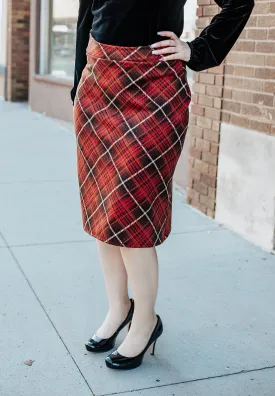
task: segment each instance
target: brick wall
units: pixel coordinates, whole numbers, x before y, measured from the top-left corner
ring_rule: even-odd
[[[8,40],[7,43],[8,47],[7,54],[7,95],[6,99],[10,101],[26,101],[28,98],[29,72],[29,43],[30,21],[30,0],[8,0],[8,32],[7,36]]]
[[[223,111],[222,118],[225,122],[275,136],[275,0],[269,1],[256,0],[255,6],[247,26],[225,60],[225,73],[224,88]]]
[[[187,200],[193,206],[209,216],[214,218],[215,209],[216,183],[218,160],[220,127],[222,114],[221,110],[222,106],[224,71],[224,63],[219,66],[198,73],[194,73],[194,80],[189,130],[190,137],[189,158],[189,174],[187,192]],[[197,17],[197,30],[196,35],[198,35],[203,28],[209,24],[212,18],[220,9],[213,0],[198,0]]]
[[[270,1],[256,0],[252,14],[245,28],[223,63],[220,67],[210,69],[206,71],[195,73],[195,83],[193,89],[193,99],[191,108],[190,127],[189,168],[189,182],[187,192],[188,202],[209,216],[214,217],[215,213],[216,184],[219,148],[219,134],[221,122],[229,123],[275,136],[275,0]],[[211,19],[220,9],[213,0],[198,0],[197,19],[197,33],[210,22]]]

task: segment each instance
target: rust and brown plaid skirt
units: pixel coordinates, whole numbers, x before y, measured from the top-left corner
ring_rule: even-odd
[[[91,35],[87,51],[87,64],[83,72],[77,89],[74,108],[74,121],[77,144],[77,158],[80,196],[84,231],[96,238],[112,245],[136,248],[151,247],[161,244],[171,232],[172,200],[172,183],[173,175],[183,147],[188,123],[191,95],[186,76],[186,63],[180,60],[161,61],[159,55],[153,55],[151,46],[125,47],[99,43]]]

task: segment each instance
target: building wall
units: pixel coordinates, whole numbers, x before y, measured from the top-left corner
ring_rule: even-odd
[[[29,40],[30,26],[30,0],[8,0],[7,5],[7,43],[6,76],[6,98],[10,101],[28,101],[29,70]]]
[[[272,250],[274,246],[275,214],[275,180],[274,176],[275,162],[275,30],[275,0],[271,1],[257,1],[250,19],[248,28],[244,32],[225,61],[224,95],[223,93],[221,138],[216,202],[217,204],[216,219],[268,250]]]
[[[216,219],[230,228],[244,236],[254,243],[259,245],[268,250],[274,249],[275,209],[275,180],[274,176],[275,164],[275,137],[245,128],[230,124],[223,123],[221,129],[221,133],[217,195]]]
[[[6,55],[7,47],[6,49],[7,41],[7,0],[0,0],[0,97],[4,97],[5,93],[5,83],[6,63]]]
[[[40,33],[41,9],[39,0],[33,0],[31,3],[31,20],[30,65],[29,102],[31,109],[49,116],[67,121],[72,122],[72,105],[70,97],[70,90],[73,84],[72,79],[60,78],[53,75],[41,74],[40,71],[40,59],[42,54],[46,52],[46,48],[41,48]],[[47,6],[47,1],[43,1]]]
[[[218,162],[219,143],[220,137],[221,113],[223,92],[224,66],[223,64],[217,67],[208,69],[198,73],[194,73],[194,79],[193,94],[191,110],[190,126],[189,147],[189,174],[187,192],[187,198],[189,203],[196,208],[211,217],[214,217],[215,213],[216,182]],[[209,24],[213,16],[219,12],[219,8],[214,0],[198,0],[197,19],[197,35]]]
[[[191,204],[203,212],[216,218],[221,222],[268,250],[274,248],[275,209],[274,205],[275,189],[272,171],[274,167],[275,109],[275,1],[257,1],[247,25],[222,65],[204,72],[196,73],[195,94],[192,119],[192,134],[190,148],[190,165],[188,200]],[[207,16],[216,12],[213,0],[198,0],[200,5],[200,14],[197,23],[200,28],[208,23]]]

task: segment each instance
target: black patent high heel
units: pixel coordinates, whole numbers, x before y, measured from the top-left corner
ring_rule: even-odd
[[[95,335],[86,342],[85,345],[86,349],[90,352],[106,352],[114,348],[116,339],[119,333],[126,325],[130,325],[133,316],[134,310],[134,300],[130,298],[131,304],[131,305],[130,309],[126,318],[116,331],[111,337],[104,339],[101,338]]]
[[[159,338],[163,331],[163,325],[161,320],[159,316],[157,315],[158,320],[156,325],[146,346],[142,352],[138,355],[134,357],[126,357],[122,355],[116,350],[108,356],[107,356],[105,360],[107,367],[114,369],[128,370],[136,368],[142,364],[143,358],[145,353],[150,346],[151,348],[151,355],[154,355],[155,351],[156,343],[157,339]]]

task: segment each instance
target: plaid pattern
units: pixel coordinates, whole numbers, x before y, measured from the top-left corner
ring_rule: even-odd
[[[191,95],[186,76],[186,65],[182,60],[168,61],[160,61],[159,55],[153,55],[151,46],[125,47],[99,43],[91,35],[87,51],[87,64],[83,72],[77,89],[74,108],[74,121],[77,145],[77,159],[80,195],[84,230],[96,238],[112,245],[137,248],[157,246],[165,240],[171,231],[172,199],[172,180],[176,165],[182,151],[188,123]]]

